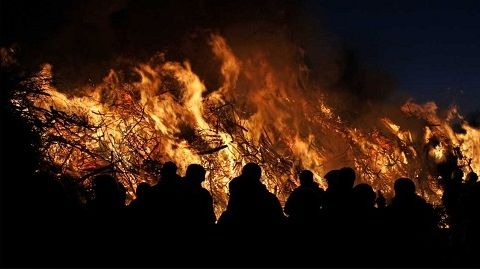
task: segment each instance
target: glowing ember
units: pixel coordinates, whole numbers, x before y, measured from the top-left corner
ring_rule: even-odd
[[[405,175],[417,181],[421,193],[431,202],[438,202],[442,192],[431,169],[432,165],[444,161],[447,153],[454,153],[465,172],[480,171],[480,131],[467,125],[456,111],[452,110],[446,120],[437,116],[435,103],[420,105],[409,102],[401,108],[404,114],[422,119],[425,123],[421,130],[410,130],[386,117],[377,120],[379,126],[366,126],[362,129],[353,128],[338,115],[319,90],[312,91],[298,85],[297,75],[300,71],[288,66],[274,68],[260,52],[245,59],[239,59],[221,36],[212,35],[209,43],[215,56],[222,62],[221,69],[223,84],[219,89],[207,91],[201,80],[192,70],[187,60],[183,63],[165,61],[162,54],[153,57],[149,63],[140,63],[126,70],[112,70],[101,84],[72,90],[75,95],[59,92],[51,83],[53,66],[45,64],[39,75],[28,82],[41,89],[42,94],[19,95],[13,101],[26,117],[37,120],[42,141],[41,148],[45,161],[59,168],[61,172],[83,178],[103,167],[113,170],[128,189],[131,198],[138,183],[142,181],[156,182],[155,164],[170,160],[176,162],[182,174],[189,163],[202,163],[209,172],[205,186],[213,193],[217,214],[225,208],[227,200],[227,184],[245,163],[251,161],[260,163],[264,170],[264,182],[283,202],[297,183],[293,179],[300,169],[312,169],[320,184],[325,187],[322,177],[327,171],[344,166],[355,167],[360,182],[365,182],[389,194],[395,179]],[[463,133],[455,133],[448,123],[457,118],[462,122]]]

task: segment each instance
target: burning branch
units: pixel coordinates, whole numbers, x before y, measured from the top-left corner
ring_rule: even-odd
[[[84,180],[98,172],[113,171],[131,194],[140,181],[156,183],[160,165],[166,161],[174,161],[180,166],[180,174],[191,163],[200,163],[209,171],[207,185],[214,199],[217,215],[227,206],[227,182],[237,174],[246,162],[257,162],[263,167],[264,183],[279,196],[280,201],[285,201],[295,184],[292,179],[303,169],[311,169],[320,181],[327,168],[340,168],[337,166],[355,166],[360,181],[368,182],[376,189],[388,194],[395,179],[401,176],[429,175],[428,166],[433,160],[428,155],[436,155],[434,161],[444,158],[447,153],[456,155],[465,167],[479,172],[480,166],[475,156],[480,156],[478,144],[479,130],[464,125],[465,134],[455,134],[445,121],[435,114],[436,107],[429,103],[423,106],[408,103],[401,109],[407,114],[424,119],[423,130],[415,130],[425,136],[425,141],[404,130],[387,118],[379,119],[386,129],[377,126],[353,127],[336,114],[334,108],[328,106],[323,93],[315,91],[306,94],[306,84],[299,89],[294,76],[286,78],[267,62],[262,62],[261,67],[252,64],[258,61],[244,61],[242,65],[221,37],[213,35],[213,39],[223,40],[224,47],[212,49],[222,63],[221,72],[225,83],[219,90],[207,92],[202,80],[193,72],[188,62],[182,63],[161,61],[155,64],[139,64],[132,69],[140,79],[131,81],[113,70],[97,87],[87,86],[77,91],[83,96],[68,95],[57,90],[52,84],[51,66],[47,65],[35,76],[26,79],[11,101],[21,115],[32,124],[42,139],[39,146],[46,163],[56,167],[63,173]],[[438,191],[433,188],[431,197],[438,198]],[[236,87],[238,79],[243,79],[241,89]],[[433,138],[439,143],[429,143]]]

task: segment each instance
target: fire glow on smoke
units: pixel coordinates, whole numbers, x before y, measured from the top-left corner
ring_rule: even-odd
[[[258,162],[263,168],[263,183],[284,202],[293,188],[297,186],[296,176],[301,169],[311,169],[322,187],[327,187],[322,176],[331,169],[352,166],[357,172],[357,182],[366,182],[389,195],[396,177],[406,176],[416,180],[420,193],[431,202],[438,203],[442,193],[433,166],[445,160],[447,154],[454,153],[465,172],[480,172],[480,130],[470,127],[453,108],[446,119],[438,117],[435,103],[417,104],[409,101],[400,108],[404,114],[424,120],[424,126],[418,130],[409,130],[386,116],[378,119],[378,126],[352,127],[330,106],[321,90],[312,90],[298,84],[298,76],[307,67],[297,66],[274,67],[260,52],[252,58],[240,59],[220,35],[211,35],[209,43],[213,53],[221,63],[222,84],[220,88],[207,90],[203,82],[192,70],[188,61],[182,63],[166,61],[164,55],[158,54],[146,63],[137,63],[123,70],[111,70],[100,85],[87,85],[80,89],[72,89],[73,94],[62,93],[51,84],[53,66],[46,64],[32,81],[43,93],[24,96],[12,101],[19,106],[22,97],[31,105],[22,111],[24,115],[40,122],[38,131],[41,135],[41,151],[46,162],[58,168],[63,173],[79,178],[86,177],[98,168],[110,167],[128,190],[131,199],[137,186],[141,181],[156,182],[155,164],[171,160],[177,164],[181,175],[189,163],[200,163],[208,170],[207,179],[204,185],[213,195],[217,215],[225,208],[228,198],[228,181],[238,174],[242,166],[248,162]],[[455,133],[449,123],[453,120],[460,120],[464,133]]]

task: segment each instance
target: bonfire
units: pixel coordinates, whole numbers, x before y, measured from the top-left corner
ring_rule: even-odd
[[[299,78],[307,71],[305,66],[274,67],[260,52],[249,58],[239,58],[221,35],[211,34],[209,44],[212,52],[221,63],[221,86],[217,89],[207,89],[201,78],[193,72],[188,60],[177,62],[167,61],[164,54],[159,53],[146,62],[125,63],[124,68],[112,69],[101,83],[63,91],[58,90],[52,82],[55,66],[45,63],[38,74],[25,80],[12,102],[25,119],[32,122],[41,139],[39,147],[44,162],[60,174],[69,175],[88,187],[92,176],[99,173],[113,173],[127,189],[129,200],[135,197],[136,186],[142,182],[157,183],[159,169],[164,161],[175,161],[182,175],[189,163],[201,163],[208,171],[204,185],[213,195],[217,216],[225,209],[228,199],[228,183],[248,161],[259,163],[263,170],[262,182],[283,202],[298,184],[297,175],[303,169],[311,170],[322,187],[327,187],[323,177],[329,170],[349,166],[357,171],[357,182],[367,182],[377,190],[391,196],[393,183],[398,177],[411,177],[417,184],[419,193],[429,201],[438,205],[442,194],[442,174],[437,171],[438,165],[453,159],[456,165],[466,172],[480,172],[480,130],[468,125],[453,106],[445,118],[436,115],[438,109],[434,103],[418,104],[410,101],[398,108],[404,115],[422,121],[422,127],[412,130],[386,115],[375,120],[376,124],[362,127],[354,126],[337,113],[322,90],[299,82]],[[454,122],[460,127],[461,132],[452,127]]]

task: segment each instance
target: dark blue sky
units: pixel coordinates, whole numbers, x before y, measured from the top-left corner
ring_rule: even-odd
[[[395,77],[399,85],[399,92],[403,95],[410,95],[417,101],[435,100],[444,108],[455,101],[466,112],[480,109],[480,0],[463,1],[459,0],[437,0],[431,1],[413,0],[302,0],[314,17],[319,18],[319,23],[343,41],[350,48],[356,50],[360,57],[360,61],[384,69]],[[223,24],[218,15],[223,15],[223,23],[228,22],[233,13],[237,17],[254,17],[252,13],[268,16],[263,9],[251,10],[252,4],[245,1],[204,0],[199,3],[209,3],[210,9],[204,10],[203,18],[198,16],[199,11],[195,9],[186,14],[191,1],[167,0],[163,1],[145,0],[130,0],[128,11],[132,18],[122,21],[125,16],[117,16],[116,33],[125,33],[124,39],[136,44],[134,50],[137,56],[139,48],[153,46],[155,50],[166,40],[172,40],[171,35],[178,33],[183,34],[182,27],[178,24],[195,25],[200,21],[212,19],[213,25]],[[26,0],[1,0],[0,47],[13,41],[31,45],[32,51],[36,53],[38,45],[45,40],[49,41],[60,28],[71,21],[72,14],[95,17],[95,12],[88,11],[87,7],[94,11],[103,10],[96,5],[102,1],[88,0],[89,5],[82,5],[83,1],[68,1],[61,5],[55,0],[32,1]],[[102,47],[98,41],[86,44],[68,40],[61,46],[55,48],[63,53],[53,53],[54,58],[58,55],[73,55],[85,62],[85,58],[94,62],[100,62],[112,52],[112,46],[106,45]],[[91,25],[77,19],[81,25],[74,29],[82,29],[75,37],[80,40],[96,40],[105,37],[100,30],[90,31]],[[160,26],[171,22],[171,18],[176,18],[175,26],[158,31]],[[159,12],[164,15],[155,15],[145,16],[144,9]],[[80,51],[88,51],[87,56],[76,53]],[[296,0],[289,0],[288,3],[297,4]],[[45,56],[44,50],[37,53]],[[164,17],[167,23],[158,19]],[[239,7],[243,7],[243,13],[239,11]],[[84,48],[90,44],[89,50]]]
[[[363,62],[381,67],[395,76],[399,84],[400,90],[408,93],[417,101],[435,100],[442,106],[446,106],[453,102],[459,104],[464,112],[480,109],[480,1],[372,1],[326,0],[322,1],[308,0],[308,5],[325,20],[328,29],[336,34],[350,46],[357,50]]]

